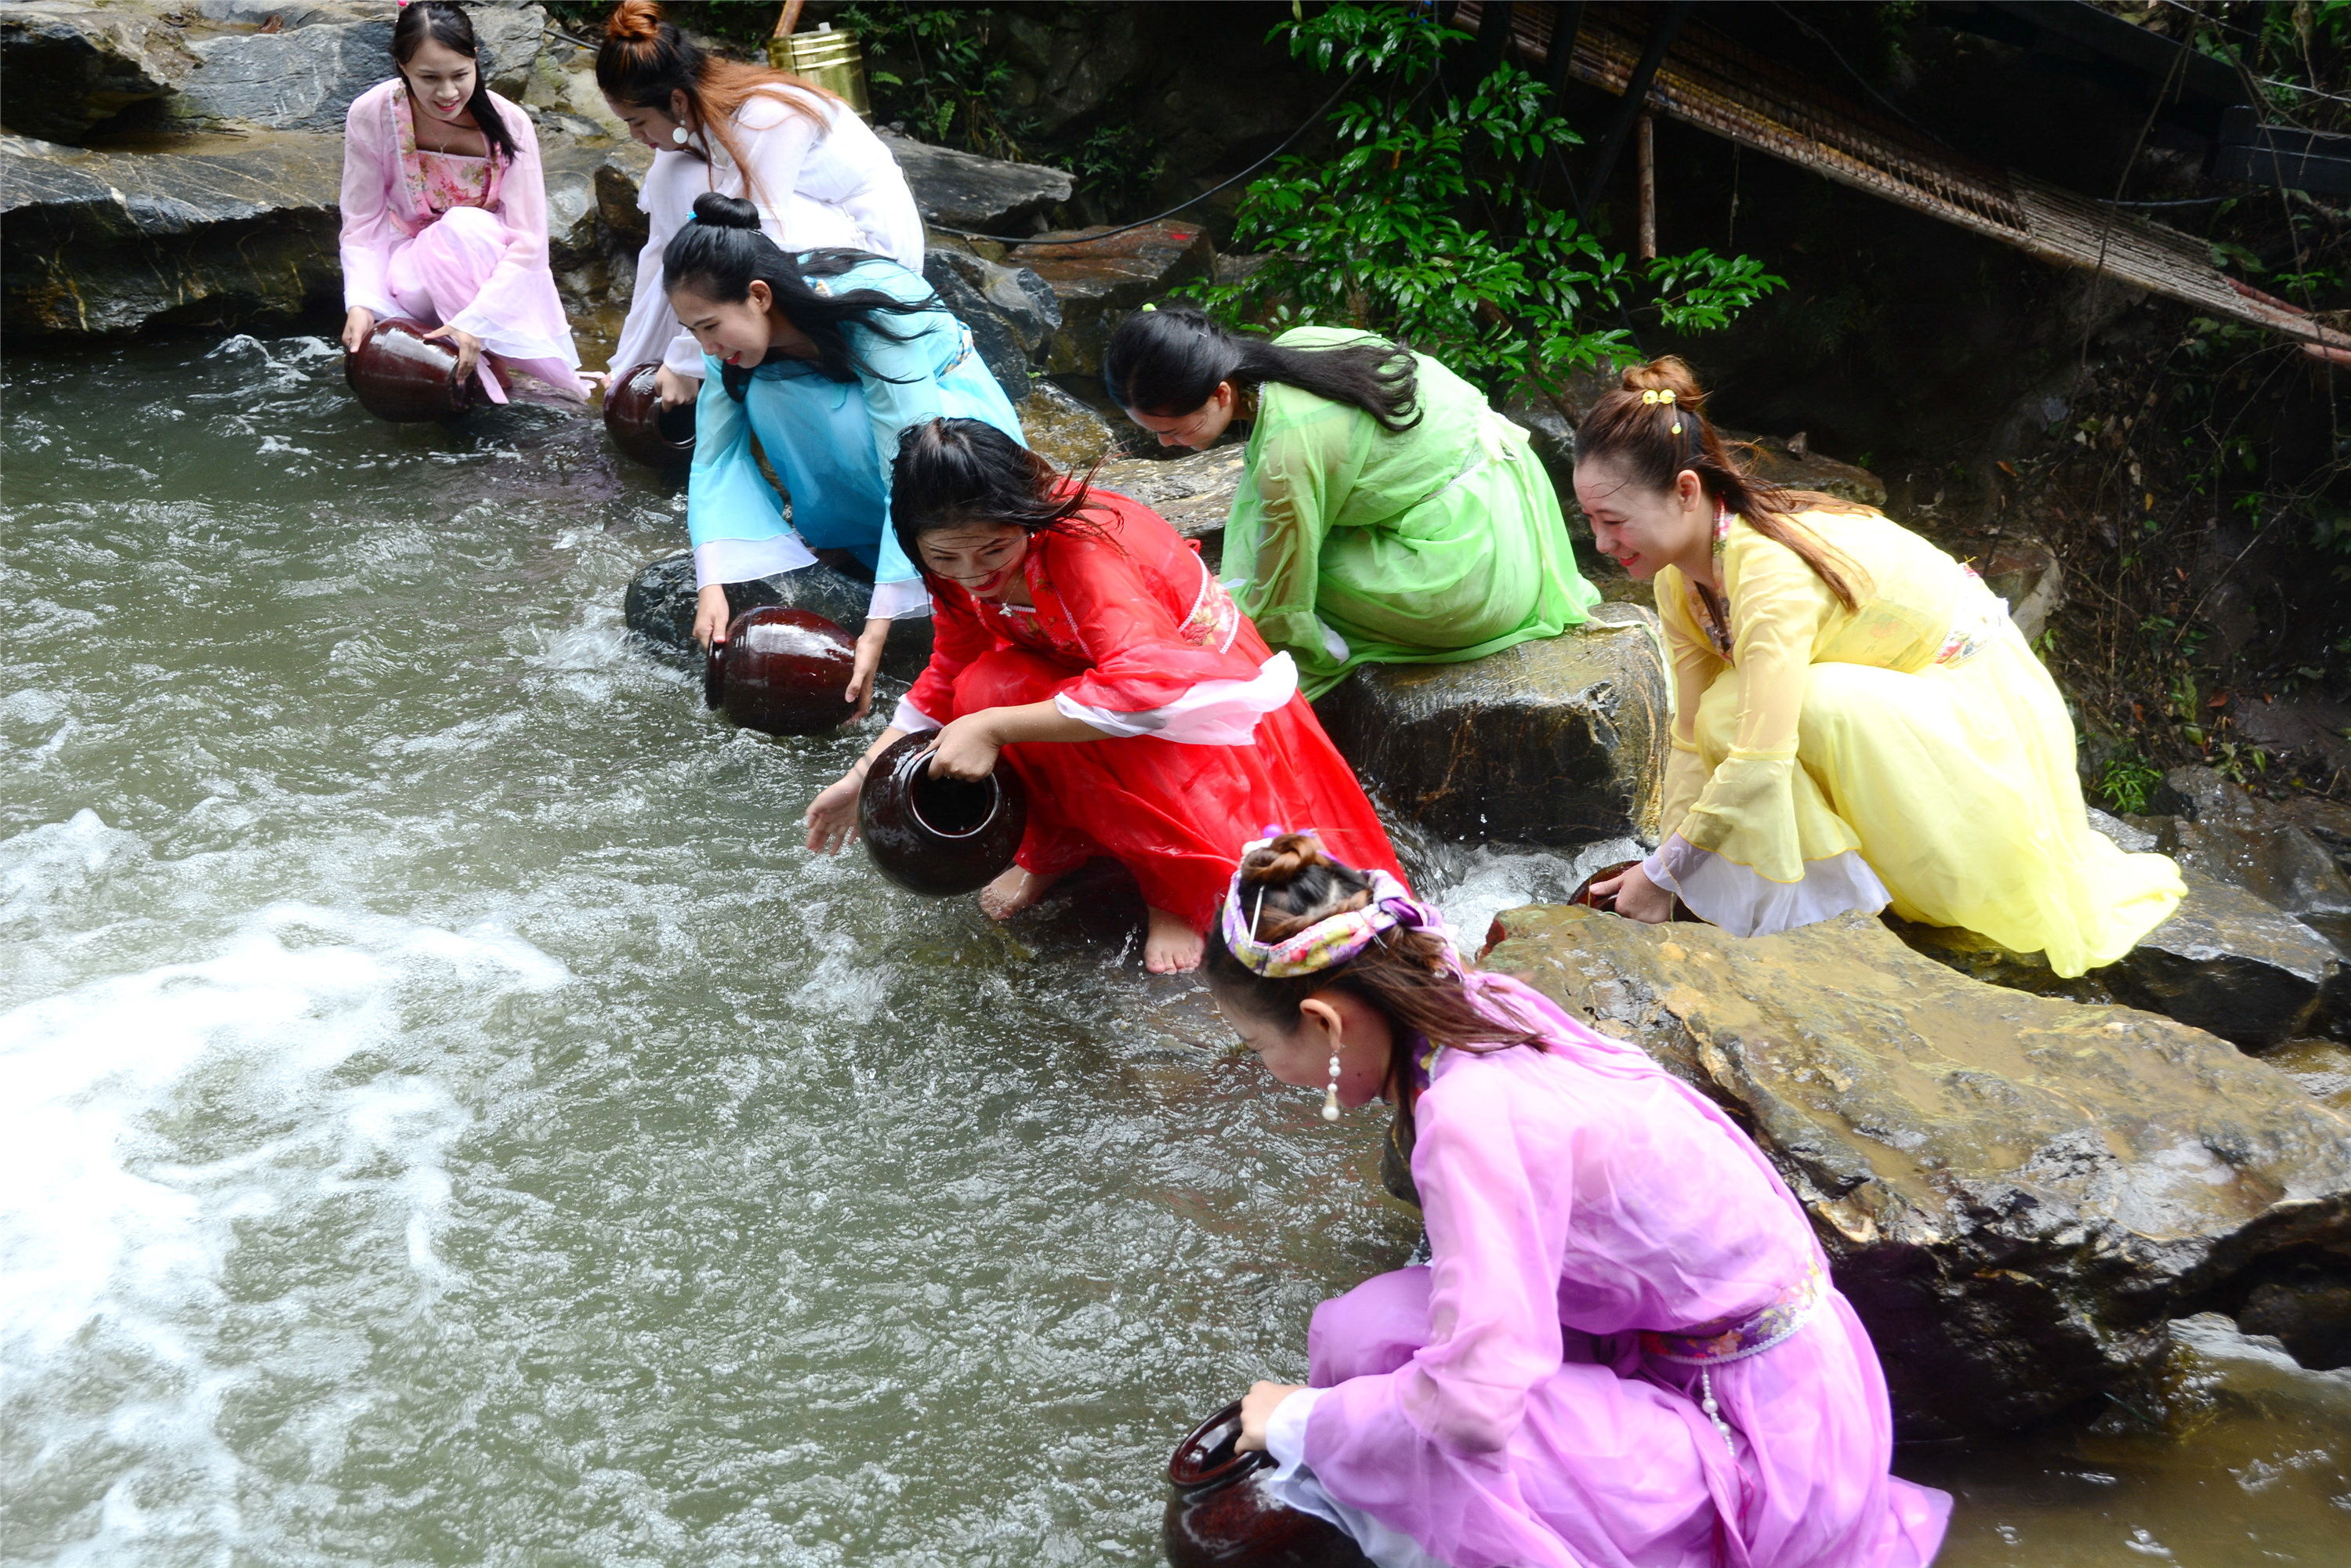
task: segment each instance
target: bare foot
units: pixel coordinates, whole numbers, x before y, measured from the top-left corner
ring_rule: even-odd
[[[1156,908],[1148,908],[1144,963],[1147,971],[1156,974],[1186,973],[1198,969],[1204,956],[1205,938],[1178,916]]]
[[[1037,904],[1058,879],[1040,876],[1016,865],[1001,874],[980,891],[977,897],[982,912],[994,920],[1004,921]]]

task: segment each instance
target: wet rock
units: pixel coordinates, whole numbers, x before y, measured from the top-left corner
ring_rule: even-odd
[[[1163,222],[1115,234],[1104,226],[1050,234],[1014,248],[1007,259],[1034,270],[1050,287],[1061,305],[1062,322],[1048,341],[1044,368],[1049,373],[1096,373],[1110,335],[1126,313],[1163,296],[1178,282],[1209,274],[1215,255],[1206,229],[1194,224]]]
[[[222,324],[329,306],[339,298],[338,207],[342,148],[340,135],[259,131],[247,136],[189,138],[168,151],[134,154],[89,152],[15,138],[0,138],[0,331],[29,337],[129,330],[151,324]]]
[[[936,244],[925,254],[924,276],[946,307],[970,329],[980,355],[1010,400],[1017,403],[1030,395],[1032,356],[1061,324],[1060,303],[1043,279],[1027,267],[1003,266],[965,249]]]
[[[2167,1320],[2255,1281],[2272,1260],[2327,1256],[2351,1243],[2351,1125],[2275,1070],[2202,1031],[2129,1008],[2085,1006],[1980,984],[1908,950],[1873,919],[1855,915],[1767,937],[1742,940],[1705,925],[1646,926],[1577,906],[1536,906],[1504,913],[1487,964],[1524,979],[1604,1030],[1638,1042],[1664,1065],[1730,1109],[1761,1144],[1812,1216],[1844,1291],[1876,1341],[1904,1435],[1921,1437],[2004,1430],[2050,1417],[2154,1367],[2165,1352]]]
[[[1096,482],[1155,509],[1186,537],[1201,539],[1205,555],[1220,555],[1222,536],[1244,467],[1245,446],[1237,443],[1173,459],[1122,458],[1105,464]]]
[[[2262,1053],[2262,1061],[2287,1075],[2314,1098],[2339,1112],[2351,1115],[2351,1050],[2339,1042],[2315,1038],[2293,1040]]]
[[[241,125],[279,130],[340,130],[353,99],[392,74],[390,47],[393,21],[378,17],[286,27],[279,31],[191,39],[189,47],[200,61],[168,105],[172,118],[216,125]]]
[[[2285,1279],[2267,1281],[2249,1291],[2235,1315],[2239,1328],[2246,1333],[2273,1335],[2300,1365],[2312,1370],[2331,1370],[2351,1365],[2351,1280],[2336,1277],[2322,1263],[2314,1262]]]
[[[2351,876],[2351,803],[2316,797],[2299,796],[2276,803],[2276,808],[2288,821],[2307,832],[2332,854],[2339,870]]]
[[[639,572],[624,593],[623,623],[663,658],[698,669],[704,654],[691,636],[697,591],[691,553],[682,553],[655,560]],[[863,627],[872,585],[821,563],[792,572],[726,585],[732,614],[764,605],[782,605],[812,611],[831,620],[854,634]],[[883,671],[902,678],[911,678],[929,657],[930,624],[926,618],[902,622],[894,626],[884,653]]]
[[[1016,409],[1029,447],[1059,466],[1081,473],[1099,460],[1116,455],[1121,438],[1107,419],[1087,404],[1050,381],[1036,381],[1027,397],[1017,402]]]
[[[1010,235],[1035,231],[1053,208],[1071,198],[1075,183],[1068,172],[1043,166],[993,159],[923,143],[887,131],[879,133],[902,170],[925,221],[946,228],[973,231],[983,235]]]
[[[650,237],[649,215],[638,205],[643,182],[650,172],[653,152],[632,140],[623,140],[605,152],[594,170],[594,183],[600,223],[617,243],[632,252],[640,249]]]
[[[69,0],[26,0],[0,8],[0,124],[21,136],[72,143],[135,106],[160,102],[196,62],[181,44],[178,32],[159,18],[125,8],[105,8]]]
[[[1316,703],[1317,712],[1341,752],[1389,807],[1434,833],[1455,840],[1573,847],[1601,839],[1655,832],[1663,761],[1669,741],[1669,692],[1652,613],[1633,606],[1603,604],[1585,626],[1460,664],[1362,666]]]
[[[2245,891],[2189,871],[2188,899],[2120,961],[2071,980],[2053,976],[2039,954],[2017,954],[1975,933],[1887,919],[1888,927],[1917,951],[1983,982],[2085,1002],[2112,999],[2160,1013],[2257,1051],[2304,1033],[2326,1016],[2330,988],[2342,982],[2345,961],[2329,943],[2313,929]]]
[[[2182,815],[2148,821],[2161,848],[2187,867],[2241,888],[2297,916],[2351,915],[2351,884],[2333,852],[2286,810],[2243,789],[2206,766],[2176,768],[2166,774],[2159,802]]]
[[[1868,470],[1812,450],[1805,432],[1787,438],[1724,433],[1728,440],[1750,444],[1748,457],[1751,472],[1767,482],[1788,489],[1816,491],[1861,505],[1883,508],[1887,496],[1883,481]]]

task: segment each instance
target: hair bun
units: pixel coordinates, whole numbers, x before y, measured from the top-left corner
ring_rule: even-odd
[[[622,0],[608,18],[605,32],[606,38],[624,42],[648,42],[657,38],[664,21],[663,11],[655,0]]]
[[[1630,367],[1622,373],[1620,388],[1627,392],[1671,392],[1677,404],[1696,410],[1701,408],[1707,396],[1688,365],[1678,356],[1666,355],[1647,363]]]
[[[1240,880],[1247,885],[1284,886],[1311,866],[1332,864],[1315,834],[1290,832],[1279,835],[1269,843],[1249,852],[1240,861]]]
[[[712,227],[757,231],[760,225],[758,208],[749,200],[716,192],[705,192],[695,198],[693,206],[694,218],[699,222]]]

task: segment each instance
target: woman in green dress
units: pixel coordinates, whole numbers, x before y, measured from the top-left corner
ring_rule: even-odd
[[[1271,339],[1231,332],[1188,308],[1147,308],[1121,324],[1105,357],[1104,380],[1129,416],[1168,445],[1207,448],[1237,417],[1254,421],[1225,541],[1222,577],[1269,643],[1293,655],[1307,695],[1319,696],[1361,663],[1442,663],[1472,659],[1581,623],[1599,595],[1577,572],[1556,492],[1520,428],[1494,412],[1478,390],[1436,361],[1362,331],[1304,326]]]

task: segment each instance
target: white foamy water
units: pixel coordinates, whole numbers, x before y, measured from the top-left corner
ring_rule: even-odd
[[[257,1282],[232,1277],[230,1258],[249,1228],[316,1228],[345,1239],[338,1267],[367,1279],[377,1310],[422,1307],[452,1281],[434,1238],[451,1196],[444,1152],[470,1118],[414,1044],[420,1022],[480,1012],[508,995],[550,991],[569,982],[564,966],[493,925],[455,932],[360,912],[281,902],[249,914],[209,957],[99,979],[1,1013],[0,1019],[0,1371],[18,1458],[16,1493],[90,1492],[52,1559],[61,1563],[165,1560],[150,1550],[225,1552],[243,1540],[246,1467],[221,1429],[225,1401],[270,1376],[356,1353],[335,1322],[343,1291],[294,1284],[281,1299],[311,1330],[289,1360],[224,1333],[225,1308]],[[83,867],[101,867],[115,845],[87,813],[59,832],[36,831],[37,856],[0,844],[0,862],[58,864],[60,845],[78,848]],[[311,1440],[332,1439],[331,1413],[310,1420]],[[12,1555],[33,1544],[22,1527],[10,1532]]]

